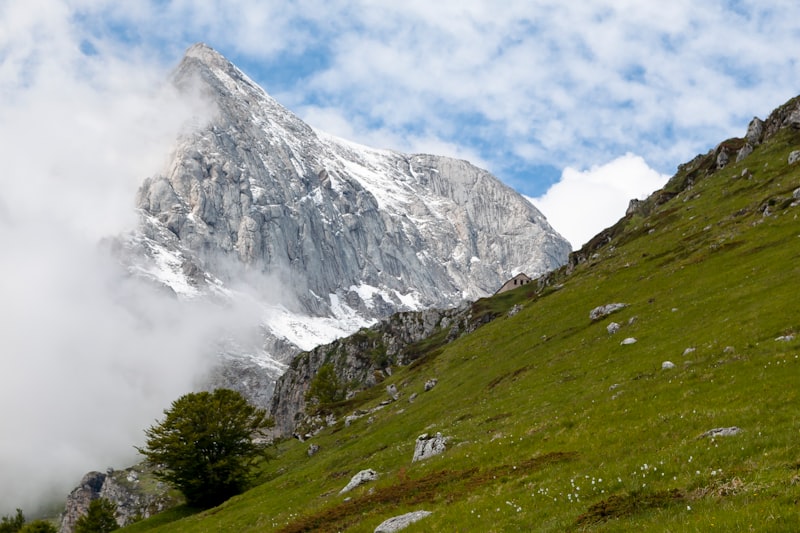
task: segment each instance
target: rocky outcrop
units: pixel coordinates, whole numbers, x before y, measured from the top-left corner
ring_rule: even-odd
[[[412,460],[412,462],[415,462],[427,459],[434,456],[442,454],[446,449],[447,437],[444,437],[440,432],[433,435],[426,434],[419,435],[415,442],[415,448]]]
[[[90,472],[83,477],[79,485],[68,495],[64,511],[61,518],[60,533],[72,533],[78,519],[86,513],[92,500],[102,497],[116,505],[116,521],[121,526],[126,526],[140,519],[148,517],[180,503],[179,498],[165,485],[150,479],[148,475],[130,467],[129,469],[117,471],[109,469],[106,473]],[[147,488],[143,488],[140,479],[147,476]]]
[[[422,510],[418,510],[394,517],[390,518],[386,520],[376,527],[373,533],[392,533],[403,530],[410,525],[431,515],[431,512]]]
[[[473,305],[446,310],[431,310],[397,313],[369,328],[365,328],[350,336],[303,353],[294,358],[285,373],[277,380],[270,410],[276,424],[276,429],[282,436],[290,435],[299,427],[304,428],[301,432],[304,436],[313,420],[306,411],[306,394],[312,381],[323,365],[331,365],[339,382],[349,387],[347,394],[374,386],[384,379],[393,366],[408,365],[423,354],[423,349],[417,343],[437,334],[438,343],[443,344],[472,331],[494,318],[491,314],[474,312]],[[425,349],[432,349],[429,344]]]
[[[340,495],[350,491],[361,485],[378,479],[378,473],[372,469],[367,469],[359,472],[351,478],[350,482],[343,488],[339,492]]]

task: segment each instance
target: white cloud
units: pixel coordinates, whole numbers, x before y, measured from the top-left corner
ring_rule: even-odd
[[[29,514],[50,498],[60,502],[87,470],[129,465],[137,458],[132,445],[143,442],[143,432],[173,399],[193,388],[211,363],[208,352],[217,332],[237,325],[243,315],[197,306],[190,308],[160,292],[128,279],[100,241],[135,225],[135,193],[143,178],[161,170],[174,140],[189,118],[203,117],[194,102],[181,100],[164,84],[168,72],[158,64],[144,64],[130,57],[116,55],[115,47],[99,47],[97,56],[83,56],[68,11],[58,2],[38,2],[33,8],[42,10],[43,17],[31,17],[30,3],[4,3],[0,19],[18,34],[16,40],[0,30],[0,56],[5,58],[0,69],[0,146],[4,146],[0,188],[0,324],[0,428],[0,515],[21,507]]]
[[[589,170],[581,171],[568,167],[563,172],[561,180],[549,188],[543,196],[529,199],[547,218],[550,224],[577,249],[605,228],[614,224],[623,216],[630,199],[645,199],[649,194],[663,186],[668,178],[649,167],[643,158],[629,153],[603,165],[593,166]]]

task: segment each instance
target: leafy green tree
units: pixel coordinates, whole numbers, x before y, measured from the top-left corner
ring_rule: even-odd
[[[16,515],[13,516],[9,515],[3,516],[0,520],[0,533],[17,533],[25,524],[26,519],[25,518],[22,509],[16,509]]]
[[[19,533],[58,533],[58,528],[51,523],[45,520],[35,520],[32,522],[28,522],[23,528],[19,530]]]
[[[339,381],[332,364],[328,363],[321,366],[316,375],[312,380],[306,395],[306,400],[315,403],[317,406],[322,407],[341,401],[345,398],[345,389]]]
[[[272,420],[267,417],[265,411],[252,406],[237,392],[227,389],[218,389],[213,392],[188,393],[172,403],[170,409],[164,411],[165,419],[145,431],[147,439],[145,448],[137,448],[149,462],[159,468],[155,475],[173,485],[183,493],[190,505],[202,507],[212,507],[243,491],[250,481],[253,464],[264,455],[263,447],[254,442],[253,437],[272,425]]]
[[[116,520],[115,516],[116,510],[116,504],[104,498],[98,498],[91,501],[86,514],[80,517],[76,522],[74,532],[77,533],[106,533],[118,529],[119,525]]]

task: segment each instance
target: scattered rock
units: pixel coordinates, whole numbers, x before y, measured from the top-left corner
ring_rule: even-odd
[[[595,308],[590,311],[590,319],[593,321],[597,321],[628,306],[628,304],[624,303],[613,303],[604,305]]]
[[[683,355],[685,357],[692,353],[696,351],[696,348],[694,347],[689,347],[684,350]]]
[[[611,385],[608,390],[611,391],[612,391],[619,387],[620,385],[619,383],[615,383]]]
[[[404,529],[410,525],[432,514],[430,511],[419,510],[395,517],[386,520],[376,527],[373,533],[392,533]]]
[[[349,427],[352,423],[362,417],[354,415],[349,415],[347,416],[346,416],[344,421],[345,425],[345,427]]]
[[[753,145],[749,143],[745,143],[742,147],[737,153],[736,160],[737,163],[740,162],[752,153],[754,149]]]
[[[414,454],[412,460],[414,462],[427,459],[442,453],[446,450],[447,437],[443,437],[441,433],[437,432],[435,436],[431,436],[427,433],[419,436],[416,440]]]
[[[747,130],[745,137],[748,143],[755,145],[759,144],[761,141],[764,128],[764,122],[760,119],[758,117],[754,117],[749,124]]]
[[[793,199],[798,200],[800,200],[800,188],[798,188],[793,191]]]
[[[609,335],[612,335],[618,332],[621,326],[617,323],[615,322],[611,322],[611,323],[607,325],[607,331]]]
[[[634,315],[633,317],[632,315],[628,321],[628,325],[632,325],[638,320],[638,316]]]
[[[366,469],[359,472],[351,478],[350,482],[338,493],[343,494],[350,491],[359,486],[368,482],[378,480],[378,473],[374,470],[370,469]]]
[[[664,361],[661,366],[662,370],[665,370],[674,369],[676,365],[673,362],[669,361]]]
[[[408,401],[409,403],[413,403],[414,401],[417,397],[417,392],[413,393],[409,396]]]
[[[433,388],[438,384],[438,379],[434,378],[432,378],[427,380],[424,386],[424,391],[426,392],[430,391]]]
[[[799,161],[800,161],[800,150],[795,150],[790,153],[788,157],[788,164],[791,165]]]
[[[775,337],[775,341],[782,342],[789,342],[794,340],[795,336],[793,334],[789,334],[787,335],[783,335],[776,338]]]
[[[307,454],[309,457],[313,457],[318,452],[320,448],[319,445],[315,444],[311,444],[307,450]]]
[[[734,426],[730,427],[724,427],[712,429],[705,432],[699,437],[703,438],[714,438],[719,437],[734,436],[738,434],[742,431],[739,427]]]
[[[515,304],[508,312],[508,317],[511,317],[515,315],[521,311],[523,307],[519,304]]]
[[[632,337],[627,337],[629,338],[626,338],[619,344],[624,345],[631,345],[636,343],[637,341],[637,339]]]
[[[736,353],[735,352],[735,348],[732,346],[726,346],[723,351],[723,353],[728,354]]]
[[[395,384],[392,384],[386,387],[386,389],[387,393],[393,401],[397,401],[399,398],[399,394],[398,392]]]

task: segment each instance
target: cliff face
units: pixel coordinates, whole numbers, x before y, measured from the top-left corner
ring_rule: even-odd
[[[129,239],[129,248],[135,248],[133,270],[189,298],[213,294],[224,299],[237,297],[229,288],[236,284],[265,306],[263,353],[253,357],[274,380],[285,368],[275,360],[286,362],[290,356],[354,331],[396,311],[449,307],[493,293],[504,280],[521,270],[534,276],[564,264],[571,247],[530,203],[488,173],[464,161],[429,155],[411,155],[364,147],[315,131],[279,104],[221,55],[204,45],[194,45],[174,72],[173,83],[184,92],[200,92],[214,109],[210,123],[181,138],[164,173],[146,179],[136,199],[143,217],[139,233]],[[236,379],[226,379],[227,371],[220,374],[218,384],[237,386]]]
[[[64,511],[61,517],[60,533],[72,533],[78,519],[86,513],[92,500],[103,498],[115,504],[117,509],[115,517],[119,526],[125,526],[158,513],[179,503],[179,498],[162,483],[155,481],[147,472],[129,468],[121,471],[110,470],[105,473],[97,472],[90,472],[85,475],[78,486],[68,495]]]

